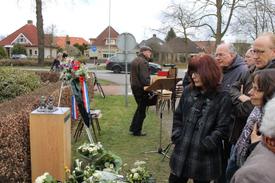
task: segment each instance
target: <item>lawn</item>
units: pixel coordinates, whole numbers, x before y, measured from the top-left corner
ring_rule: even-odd
[[[142,160],[146,161],[149,170],[157,180],[158,183],[165,182],[169,182],[167,181],[169,174],[169,161],[166,157],[163,161],[163,156],[158,153],[143,153],[145,152],[158,150],[159,144],[159,126],[160,122],[158,113],[157,115],[154,107],[150,107],[143,125],[143,129],[148,135],[144,137],[136,137],[129,135],[128,131],[130,123],[136,107],[134,99],[132,96],[128,98],[128,107],[125,107],[125,100],[124,96],[108,96],[104,99],[98,96],[95,96],[95,104],[97,109],[101,109],[103,115],[99,122],[101,127],[101,136],[99,136],[99,141],[103,144],[104,148],[111,151],[122,158],[123,163],[128,165],[123,169],[128,169],[137,160]],[[76,143],[72,138],[73,145],[72,148],[72,153],[73,159],[74,159],[80,156],[76,153],[76,148],[84,142],[88,142],[87,135],[83,132],[80,138]],[[164,148],[169,142],[169,131],[165,124],[163,128],[162,147]],[[164,115],[171,116],[171,112],[164,112]],[[171,123],[169,119],[162,123]]]

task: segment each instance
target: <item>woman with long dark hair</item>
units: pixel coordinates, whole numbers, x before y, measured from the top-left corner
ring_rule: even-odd
[[[175,146],[170,161],[171,173],[169,179],[169,183],[182,183],[187,182],[189,178],[193,179],[194,183],[207,183],[220,177],[222,168],[222,159],[221,155],[222,145],[222,140],[228,136],[231,108],[231,99],[228,93],[220,91],[219,87],[222,75],[221,71],[214,58],[209,55],[201,55],[192,58],[188,66],[188,74],[191,79],[191,84],[184,90],[178,106],[174,114],[173,120],[172,137],[171,136],[172,141]]]

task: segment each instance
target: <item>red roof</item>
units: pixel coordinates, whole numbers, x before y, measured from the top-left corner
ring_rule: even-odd
[[[21,34],[22,34],[30,41],[32,45],[38,45],[37,30],[37,28],[31,23],[29,23],[25,25],[11,34],[9,35],[5,38],[0,41],[0,45],[4,46],[5,45],[11,45],[12,42]]]
[[[70,42],[70,46],[71,44],[72,46],[77,43],[80,45],[87,44],[88,44],[88,40],[87,42],[84,38],[78,37],[68,37]],[[62,37],[61,35],[61,37],[57,36],[56,38],[55,36],[55,41],[54,41],[58,47],[65,48],[66,44],[67,37],[65,36]]]

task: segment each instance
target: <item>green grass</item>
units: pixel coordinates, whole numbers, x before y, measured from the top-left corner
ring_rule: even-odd
[[[143,125],[143,130],[147,132],[147,136],[143,137],[136,137],[129,135],[128,131],[130,123],[136,107],[136,104],[133,97],[128,97],[128,107],[125,107],[125,96],[108,96],[104,99],[96,95],[94,102],[97,109],[101,109],[103,116],[99,121],[101,128],[101,136],[99,136],[99,141],[103,144],[104,148],[111,151],[117,155],[120,156],[124,163],[129,164],[124,168],[126,169],[130,168],[136,160],[143,160],[147,162],[148,168],[157,180],[157,182],[167,182],[169,174],[169,161],[166,157],[162,162],[163,155],[156,153],[145,153],[143,152],[153,151],[157,150],[159,145],[159,115],[156,115],[155,109],[156,108],[152,107],[148,110],[146,118]],[[77,147],[84,142],[88,142],[87,135],[83,132],[81,138],[75,143],[72,138],[72,142],[73,140],[72,153],[73,159],[78,157],[78,154],[76,152]],[[163,129],[163,141],[162,143],[164,148],[169,142],[168,130]]]

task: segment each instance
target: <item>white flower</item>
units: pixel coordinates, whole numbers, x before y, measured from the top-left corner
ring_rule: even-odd
[[[95,180],[100,180],[101,176],[100,173],[96,172],[93,174],[93,178],[95,178]]]
[[[144,161],[137,161],[133,164],[136,166],[146,165],[145,164],[147,163]]]
[[[132,170],[131,168],[131,173],[136,173],[137,171],[134,167]]]
[[[112,169],[114,169],[114,164],[111,163],[109,167]]]
[[[137,169],[137,171],[143,171],[144,169],[145,168],[139,166],[135,169]]]
[[[138,173],[134,173],[133,178],[134,179],[138,179],[139,178],[139,174]]]
[[[46,171],[44,174],[36,178],[35,183],[43,183],[44,182],[44,178],[45,180],[48,174],[49,175],[48,171],[47,173]]]

